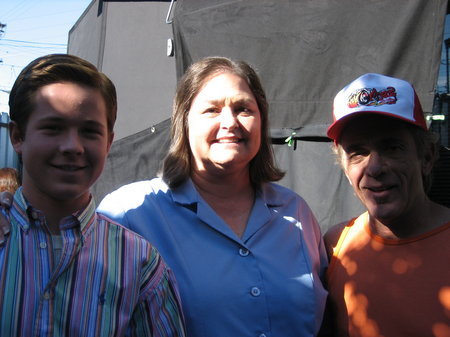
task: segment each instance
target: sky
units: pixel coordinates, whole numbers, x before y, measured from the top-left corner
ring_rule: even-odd
[[[0,39],[0,112],[8,112],[8,93],[21,70],[30,62],[40,56],[52,53],[67,53],[68,34],[70,30],[91,2],[91,0],[0,0],[0,23],[7,25]]]

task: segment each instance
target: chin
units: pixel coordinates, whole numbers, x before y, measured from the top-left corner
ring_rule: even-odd
[[[83,197],[90,192],[89,191],[83,188],[79,188],[79,186],[78,186],[74,188],[69,188],[65,187],[58,190],[53,191],[53,197],[56,199],[61,201],[76,200]]]
[[[235,163],[235,158],[223,157],[219,158],[214,158],[213,161],[216,165],[225,166],[233,164],[234,161]]]
[[[379,221],[384,223],[387,222],[391,221],[395,219],[399,216],[399,210],[402,209],[398,206],[394,205],[377,205],[379,206],[375,206],[368,208],[369,214],[374,218]]]

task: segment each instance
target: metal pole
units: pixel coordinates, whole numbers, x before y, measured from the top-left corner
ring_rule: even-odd
[[[449,75],[449,50],[450,38],[445,40],[446,52],[446,92],[448,93],[450,92]]]

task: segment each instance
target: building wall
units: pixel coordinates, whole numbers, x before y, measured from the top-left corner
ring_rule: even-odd
[[[0,116],[0,168],[7,167],[11,167],[19,169],[19,159],[12,146],[9,137],[8,124],[10,120],[8,113],[1,113]]]
[[[68,45],[68,53],[80,56],[89,61],[101,69],[102,64],[101,60],[101,56],[103,53],[102,48],[102,37],[104,34],[104,24],[106,24],[106,20],[104,20],[104,16],[97,16],[98,0],[93,0],[88,7],[69,32]]]
[[[167,40],[173,36],[171,26],[165,22],[170,3],[166,1],[118,2],[103,2],[99,14],[99,0],[94,0],[69,33],[68,53],[80,56],[92,62],[113,80],[116,86],[118,94],[118,116],[115,128],[116,140],[128,136],[157,124],[170,117],[172,101],[176,85],[175,58],[167,56]]]

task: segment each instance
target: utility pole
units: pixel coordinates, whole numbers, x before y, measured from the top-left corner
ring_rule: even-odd
[[[450,119],[449,121],[450,113],[450,102],[449,98],[450,90],[450,82],[449,55],[450,42],[450,38],[448,38],[443,42],[445,43],[446,51],[446,77],[447,75],[446,84],[446,93],[441,96],[445,97],[445,101],[447,109],[446,117],[446,121],[445,122],[447,125],[447,137],[446,144],[443,144],[447,146],[448,146],[450,142]]]
[[[450,38],[449,38],[444,41],[446,49],[446,90],[447,94],[450,93],[449,75],[449,52],[450,42]]]
[[[0,38],[2,38],[5,32],[5,29],[7,25],[0,22]],[[4,60],[0,59],[0,63],[3,63],[3,61]]]

